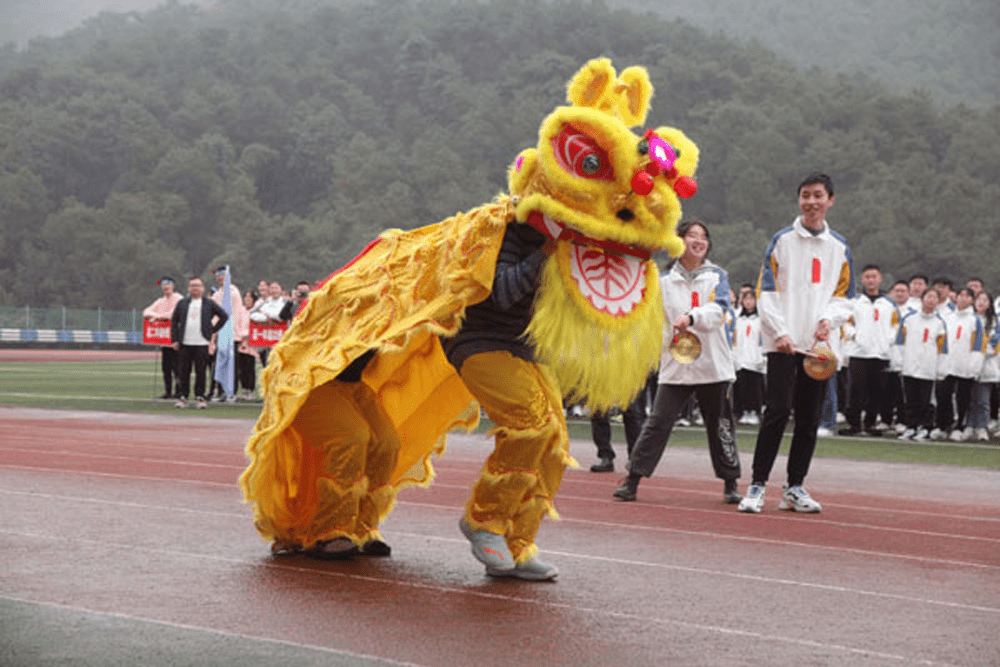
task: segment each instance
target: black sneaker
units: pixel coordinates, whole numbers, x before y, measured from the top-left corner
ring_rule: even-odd
[[[304,550],[305,554],[311,557],[326,560],[344,560],[349,559],[359,552],[358,548],[349,538],[343,537],[329,540],[320,541],[308,549]]]
[[[377,539],[371,539],[363,544],[360,548],[360,554],[365,556],[380,557],[387,557],[391,555],[391,547],[384,541]]]

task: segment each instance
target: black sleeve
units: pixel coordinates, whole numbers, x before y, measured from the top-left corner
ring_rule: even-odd
[[[296,310],[297,302],[292,300],[287,300],[279,314],[279,319],[282,321],[287,321],[291,320]]]
[[[545,236],[527,224],[512,223],[507,226],[498,258],[491,297],[501,309],[508,310],[527,296],[533,294],[537,286],[541,268],[547,257],[540,249],[545,240]]]
[[[182,343],[181,320],[182,322],[181,313],[183,309],[186,314],[186,309],[184,301],[180,301],[176,306],[171,316],[171,339],[172,343]]]

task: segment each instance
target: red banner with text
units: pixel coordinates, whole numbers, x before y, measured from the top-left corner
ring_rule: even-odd
[[[171,336],[171,322],[167,319],[143,319],[143,345],[168,346],[172,345]]]
[[[249,331],[249,339],[247,343],[248,347],[272,347],[276,344],[288,327],[288,322],[282,322],[278,324],[269,325],[251,321]]]

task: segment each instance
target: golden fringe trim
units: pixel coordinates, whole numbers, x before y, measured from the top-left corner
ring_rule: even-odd
[[[390,350],[404,348],[420,335],[453,335],[459,331],[466,307],[488,295],[505,225],[513,219],[513,206],[508,196],[498,196],[495,201],[430,226],[409,232],[387,231],[366,255],[332,277],[315,292],[276,347],[262,378],[266,401],[245,451],[251,463],[238,480],[246,502],[253,506],[256,525],[266,539],[275,537],[277,517],[264,518],[259,504],[282,473],[282,462],[274,457],[275,450],[295,446],[289,427],[312,389],[327,382],[368,349]],[[420,452],[421,462],[397,480],[397,489],[412,485],[427,486],[435,475],[429,457],[445,453],[445,438],[443,433],[426,453]],[[472,404],[455,421],[453,426],[474,429],[478,422],[478,405]],[[448,291],[434,288],[441,280],[450,284]]]

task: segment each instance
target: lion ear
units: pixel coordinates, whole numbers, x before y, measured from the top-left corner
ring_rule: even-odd
[[[645,68],[634,66],[624,70],[619,78],[618,89],[619,97],[618,112],[624,123],[629,127],[640,126],[644,124],[653,92],[653,88]]]
[[[607,97],[614,89],[616,73],[609,59],[605,58],[599,58],[590,61],[577,72],[568,84],[567,98],[571,105],[594,108],[599,108],[607,106]]]
[[[512,194],[521,194],[525,186],[534,176],[537,166],[537,149],[531,148],[522,151],[508,170],[508,191]]]

